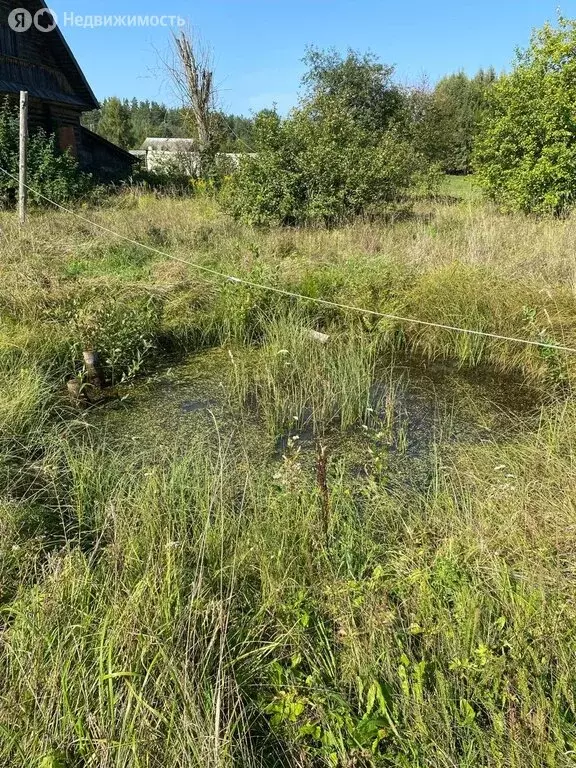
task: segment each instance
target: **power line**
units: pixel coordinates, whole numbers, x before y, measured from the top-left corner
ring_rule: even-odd
[[[98,229],[126,242],[168,259],[182,263],[200,271],[225,280],[232,283],[239,284],[292,298],[342,310],[399,322],[450,331],[469,335],[522,344],[558,351],[576,354],[576,348],[547,342],[508,336],[495,333],[461,327],[388,313],[381,312],[360,307],[309,296],[227,274],[214,269],[168,253],[152,246],[145,244],[102,225],[54,201],[28,185],[27,189],[56,208]],[[17,177],[0,166],[0,171],[13,180],[18,181]]]

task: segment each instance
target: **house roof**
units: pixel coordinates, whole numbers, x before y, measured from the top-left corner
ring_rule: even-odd
[[[122,148],[90,130],[82,125],[81,130],[83,138],[83,144],[98,144],[106,148],[107,151],[115,155],[125,162],[132,163],[132,164],[136,162],[136,157],[129,151]]]
[[[142,150],[148,150],[172,152],[176,153],[181,152],[191,152],[198,151],[198,144],[195,139],[183,138],[146,138],[141,147]]]
[[[2,41],[5,37],[0,35],[0,91],[6,93],[27,90],[31,96],[39,99],[74,105],[85,111],[99,108],[99,104],[58,25],[52,32],[37,32],[41,46],[48,46],[56,67],[47,66],[46,62],[19,55],[13,56],[9,50],[2,50]],[[34,15],[37,11],[49,8],[44,0],[19,0],[18,5],[26,9]],[[27,35],[28,32],[11,34]],[[0,7],[4,8],[5,3],[0,2]],[[6,28],[5,32],[11,32]]]

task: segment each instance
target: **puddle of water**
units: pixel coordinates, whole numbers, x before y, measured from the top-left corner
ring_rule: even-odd
[[[431,366],[419,361],[402,360],[393,366],[382,366],[382,373],[373,386],[371,396],[373,411],[370,425],[360,425],[344,434],[330,430],[323,439],[332,457],[345,458],[352,472],[359,476],[370,473],[376,464],[385,465],[385,474],[395,483],[424,486],[430,475],[437,446],[507,440],[520,431],[531,428],[540,407],[535,393],[520,383],[486,371],[462,372],[446,364]],[[107,441],[112,440],[129,457],[157,457],[184,450],[195,431],[208,429],[240,442],[245,450],[260,461],[280,461],[298,446],[304,463],[314,464],[317,441],[310,425],[301,426],[276,438],[266,433],[253,403],[251,412],[241,415],[229,405],[229,387],[232,370],[231,360],[226,350],[219,349],[200,353],[128,391],[124,401],[93,412],[90,417]]]
[[[218,405],[218,400],[207,400],[197,399],[195,400],[188,400],[181,403],[180,408],[183,413],[193,413],[209,409]]]

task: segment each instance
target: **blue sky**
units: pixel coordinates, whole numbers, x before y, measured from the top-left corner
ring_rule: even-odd
[[[52,0],[50,4],[62,21],[65,11],[81,15],[96,14],[178,14],[187,19],[213,47],[222,106],[228,111],[247,115],[275,102],[284,113],[296,102],[302,69],[301,59],[306,45],[371,50],[385,62],[395,65],[400,82],[420,82],[425,75],[432,83],[442,75],[461,68],[470,73],[493,64],[499,70],[508,68],[517,46],[526,46],[532,29],[556,18],[558,6],[566,17],[576,17],[576,0],[377,0],[202,0],[98,0],[98,4],[83,0]],[[91,29],[68,27],[62,29],[99,100],[107,96],[147,98],[176,103],[159,62],[159,52],[166,51],[170,30],[161,28],[125,27]]]

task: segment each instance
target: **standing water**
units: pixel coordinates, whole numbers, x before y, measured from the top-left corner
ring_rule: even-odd
[[[521,382],[486,370],[462,371],[450,365],[403,359],[390,364],[377,366],[364,417],[355,425],[344,430],[331,426],[322,431],[321,440],[327,447],[331,461],[342,458],[355,474],[360,475],[385,467],[385,474],[390,483],[423,488],[429,479],[438,453],[455,445],[505,441],[535,425],[539,412],[539,403],[535,392]],[[257,460],[280,462],[296,450],[303,464],[314,462],[319,436],[305,407],[292,423],[273,433],[261,416],[257,393],[240,403],[233,382],[238,355],[253,353],[216,349],[194,355],[126,390],[122,400],[93,411],[89,417],[107,442],[113,441],[127,458],[141,458],[144,462],[160,460],[175,453],[183,453],[195,433],[211,431],[216,439],[238,444]],[[258,366],[252,356],[247,364]]]

